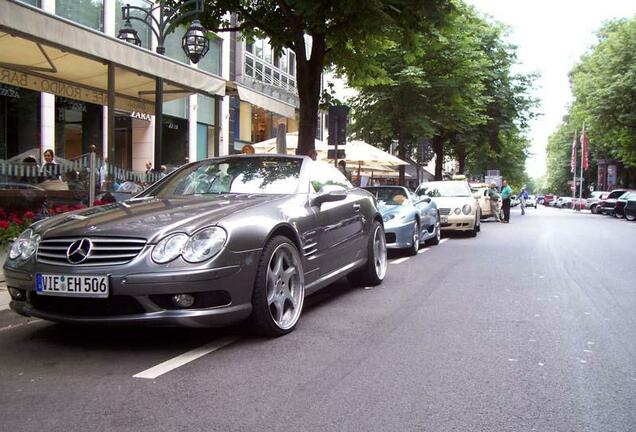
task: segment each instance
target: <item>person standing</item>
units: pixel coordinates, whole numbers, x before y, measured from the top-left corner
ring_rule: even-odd
[[[490,210],[493,216],[497,222],[501,222],[499,214],[498,204],[500,197],[497,188],[496,183],[490,183],[490,187],[487,193],[489,198]]]
[[[56,180],[60,179],[60,170],[55,157],[54,150],[48,149],[44,151],[44,155],[45,162],[41,168],[40,177],[40,181],[49,180]]]
[[[528,195],[524,188],[519,195],[520,204],[521,210],[521,214],[525,216],[526,200],[528,196]]]
[[[509,223],[510,215],[510,209],[511,201],[510,196],[512,195],[512,191],[511,187],[507,184],[507,180],[504,179],[502,185],[501,197],[502,201],[502,206],[504,217],[503,223]]]

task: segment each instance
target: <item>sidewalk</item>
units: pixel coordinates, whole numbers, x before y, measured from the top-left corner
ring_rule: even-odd
[[[8,292],[6,284],[4,281],[0,281],[0,311],[4,310],[9,309],[10,296]]]

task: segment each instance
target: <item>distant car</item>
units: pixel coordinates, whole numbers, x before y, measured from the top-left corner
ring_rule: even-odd
[[[604,215],[614,215],[614,209],[616,204],[616,200],[623,194],[628,190],[625,189],[613,189],[604,200],[601,200],[599,204],[600,208],[600,212]]]
[[[636,198],[636,191],[627,191],[619,197],[616,201],[614,211],[614,216],[618,218],[623,218],[625,215],[624,210],[626,206],[627,202],[630,197]]]
[[[379,210],[383,218],[385,231],[386,245],[387,249],[407,249],[410,255],[416,255],[420,245],[426,242],[437,246],[440,240],[440,221],[436,204],[428,196],[418,197],[410,192],[407,188],[399,186],[377,186],[364,188],[376,197]]]
[[[535,196],[530,194],[526,200],[526,207],[532,207],[536,209],[537,207],[537,200]]]
[[[599,205],[600,201],[606,197],[610,193],[605,191],[593,191],[590,196],[586,200],[585,205],[585,209],[590,211],[594,214],[599,214]]]
[[[494,215],[491,210],[491,200],[488,194],[489,187],[479,186],[481,187],[471,187],[471,191],[473,192],[473,196],[477,199],[481,210],[481,219],[484,219],[495,216]],[[497,213],[500,213],[501,209],[501,199],[497,203]]]
[[[636,219],[636,194],[632,194],[628,197],[627,202],[624,211],[625,214],[625,218],[630,221],[635,221]]]
[[[421,183],[416,190],[416,195],[421,196],[428,196],[437,204],[440,217],[441,227],[442,231],[448,230],[468,232],[471,236],[475,237],[480,230],[480,218],[481,210],[478,202],[474,197],[467,182],[465,181],[435,181]]]
[[[537,198],[537,203],[541,205],[545,204],[544,203],[544,197],[545,199],[544,195],[538,195]]]
[[[561,200],[558,208],[573,208],[573,198],[571,197],[563,197],[559,199]]]
[[[510,199],[511,201],[511,207],[514,207],[519,205],[520,203],[520,199],[515,195],[511,195]]]
[[[543,205],[548,206],[554,206],[553,204],[551,205],[558,197],[557,195],[546,194],[543,198]]]
[[[559,197],[549,202],[549,204],[548,204],[550,207],[561,208],[562,203],[563,201],[563,197]]]

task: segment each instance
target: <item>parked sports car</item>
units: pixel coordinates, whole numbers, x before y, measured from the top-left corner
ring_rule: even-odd
[[[628,198],[624,211],[625,215],[625,218],[630,221],[635,221],[636,219],[636,194],[631,194]]]
[[[628,190],[625,189],[615,189],[610,192],[606,198],[600,201],[599,205],[601,214],[606,215],[614,215],[614,209],[616,204],[616,200]]]
[[[382,218],[370,193],[352,186],[340,172],[330,165],[305,157],[274,155],[239,155],[189,163],[130,200],[60,215],[35,223],[14,242],[4,267],[5,276],[12,298],[11,309],[23,315],[73,323],[220,326],[248,319],[256,332],[271,336],[283,335],[293,330],[301,314],[304,297],[346,275],[357,282],[374,285],[382,282],[387,268],[385,237]]]
[[[617,198],[614,209],[614,216],[618,218],[622,218],[625,216],[625,212],[624,212],[628,199],[636,197],[636,191],[630,191],[628,190],[618,198]]]
[[[440,216],[441,227],[442,231],[449,230],[469,232],[474,238],[480,230],[480,216],[481,212],[478,202],[474,197],[467,182],[465,181],[434,181],[421,183],[416,190],[416,195],[421,196],[429,196],[437,205]]]
[[[408,249],[409,254],[413,255],[417,253],[420,245],[425,242],[435,245],[440,242],[440,221],[436,204],[428,197],[418,197],[412,194],[407,188],[399,186],[377,186],[364,188],[375,196],[384,221],[385,233],[387,248]]]

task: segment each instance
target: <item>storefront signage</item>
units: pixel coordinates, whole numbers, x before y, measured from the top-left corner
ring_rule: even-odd
[[[31,74],[0,67],[0,83],[25,88],[32,90],[54,94],[54,95],[67,98],[99,105],[107,105],[108,97],[108,93],[102,90],[89,88],[56,80],[52,78],[45,78]],[[115,100],[115,109],[129,112],[150,113],[154,112],[154,104],[116,95]]]
[[[152,116],[149,114],[142,112],[134,111],[129,115],[133,118],[139,119],[141,120],[148,121],[148,122],[152,120]]]
[[[0,85],[0,96],[8,97],[13,98],[19,99],[20,97],[19,91],[15,88],[11,87],[7,87]]]

